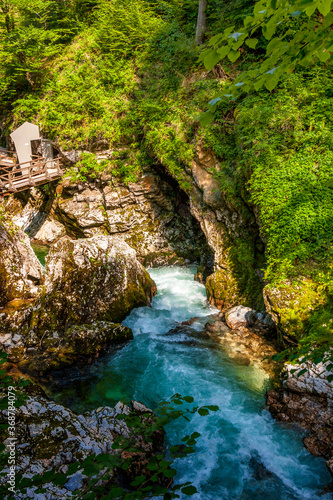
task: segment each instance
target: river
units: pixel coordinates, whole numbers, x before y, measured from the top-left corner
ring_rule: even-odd
[[[174,394],[191,395],[198,405],[218,405],[220,410],[205,417],[196,414],[189,423],[182,418],[167,426],[167,445],[178,443],[184,435],[197,431],[201,434],[194,454],[176,461],[177,481],[191,481],[199,492],[191,498],[195,500],[263,499],[282,500],[326,498],[319,495],[321,488],[331,480],[323,459],[317,458],[308,453],[302,442],[303,433],[291,425],[275,422],[264,408],[265,402],[264,395],[269,382],[265,372],[252,366],[239,366],[230,361],[218,344],[200,332],[209,315],[217,311],[207,305],[205,288],[193,279],[194,268],[169,267],[148,270],[158,286],[158,294],[153,300],[152,307],[135,308],[123,323],[133,329],[134,339],[125,346],[114,351],[87,369],[84,377],[70,380],[58,394],[57,399],[77,410],[105,405],[111,405],[123,397],[139,400],[153,409],[159,401],[168,399]],[[194,325],[196,332],[189,333],[180,330],[169,332],[180,323],[193,317],[201,317]]]

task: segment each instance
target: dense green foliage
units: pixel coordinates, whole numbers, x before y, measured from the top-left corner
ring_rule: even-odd
[[[209,47],[201,53],[200,57],[208,70],[227,57],[233,63],[240,58],[244,43],[251,49],[256,49],[260,36],[264,42],[265,58],[252,67],[248,68],[241,72],[222,94],[213,99],[209,104],[209,110],[202,115],[201,119],[202,123],[212,123],[214,108],[226,97],[235,99],[239,94],[246,93],[252,90],[258,90],[264,86],[271,91],[277,86],[281,75],[292,72],[298,66],[310,67],[319,61],[324,62],[329,60],[333,51],[333,37],[331,26],[333,21],[332,0],[260,0],[255,3],[252,15],[244,17],[242,25],[236,27],[232,25],[227,27],[224,32],[213,36],[209,42]]]
[[[333,198],[332,115],[333,89],[331,81],[332,67],[321,41],[313,48],[314,38],[304,39],[310,23],[317,23],[324,31],[330,18],[325,1],[315,2],[309,11],[299,16],[289,16],[279,25],[271,2],[266,2],[274,25],[268,31],[259,29],[251,34],[257,38],[256,46],[231,38],[230,43],[239,42],[237,60],[229,57],[210,71],[198,59],[199,53],[194,42],[198,0],[119,0],[115,2],[104,0],[87,1],[33,0],[28,5],[22,0],[1,0],[0,5],[0,50],[3,61],[0,70],[0,102],[3,118],[1,130],[3,140],[12,127],[25,120],[38,121],[45,135],[54,139],[65,149],[79,148],[91,151],[111,148],[115,150],[111,161],[100,165],[86,153],[82,158],[79,172],[68,172],[82,179],[98,176],[102,168],[127,181],[134,181],[146,164],[162,165],[177,179],[181,187],[189,193],[192,186],[187,171],[199,143],[212,147],[220,161],[221,170],[213,172],[220,183],[222,194],[228,205],[246,220],[253,219],[253,205],[257,205],[256,215],[265,244],[265,254],[251,231],[230,242],[232,260],[243,297],[260,296],[256,269],[264,269],[270,284],[282,287],[302,276],[308,277],[325,297],[325,309],[317,310],[302,334],[305,342],[325,325],[325,340],[331,342],[332,324],[326,322],[324,310],[333,312],[331,263]],[[246,72],[254,71],[264,61],[269,44],[282,38],[290,43],[304,40],[315,55],[311,69],[301,66],[286,74],[281,71],[272,91],[266,89],[264,80],[256,93],[250,89],[236,100],[221,100],[211,127],[200,128],[197,119],[212,98],[221,95]],[[207,16],[207,40],[215,50],[225,29],[241,26],[251,16],[255,2],[248,0],[227,1],[209,0]],[[297,1],[303,10],[309,8],[309,1]],[[281,9],[286,2],[280,0],[275,5]],[[296,50],[294,56],[307,55]],[[255,22],[262,16],[258,10]]]

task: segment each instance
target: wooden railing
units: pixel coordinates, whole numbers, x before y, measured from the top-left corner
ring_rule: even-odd
[[[0,165],[0,193],[20,191],[36,185],[50,181],[57,177],[61,177],[62,173],[60,166],[60,162],[59,158],[51,160],[47,160],[44,158],[39,157],[36,159],[25,163],[10,165]]]

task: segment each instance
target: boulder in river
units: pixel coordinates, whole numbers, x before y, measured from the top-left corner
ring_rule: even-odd
[[[133,337],[130,330],[118,324],[135,307],[148,305],[156,291],[156,285],[142,265],[137,261],[135,252],[122,240],[115,237],[102,235],[87,239],[75,240],[64,237],[52,247],[46,261],[46,275],[45,284],[37,287],[37,299],[13,300],[0,309],[1,326],[0,331],[0,343],[9,354],[9,360],[19,364],[20,368],[35,375],[67,366],[83,358],[92,359],[107,348],[110,343],[125,341]],[[14,252],[14,244],[11,240],[10,252]],[[18,259],[22,258],[21,248],[18,250]],[[33,253],[28,241],[27,252]],[[37,261],[37,270],[44,270]],[[17,277],[24,283],[21,273]]]
[[[237,329],[241,327],[248,327],[253,325],[255,321],[253,310],[251,308],[240,305],[232,308],[226,312],[225,316],[227,325],[232,329]]]
[[[97,321],[91,324],[79,325],[74,325],[60,335],[56,331],[39,339],[32,331],[26,338],[25,343],[27,350],[31,355],[18,356],[19,367],[22,371],[27,372],[33,375],[44,375],[54,370],[62,369],[75,363],[85,363],[88,361],[92,361],[109,348],[111,344],[119,343],[123,343],[133,338],[133,334],[131,329],[118,323],[102,321]],[[11,359],[15,361],[15,352],[11,352]]]
[[[136,252],[121,239],[117,237],[98,235],[88,239],[71,240],[67,237],[61,238],[51,249],[46,259],[46,281],[44,289],[36,304],[31,327],[39,334],[44,334],[46,330],[53,331],[64,331],[74,325],[88,324],[97,321],[105,321],[118,322],[124,319],[134,307],[149,305],[156,291],[156,285],[145,269],[136,258]]]

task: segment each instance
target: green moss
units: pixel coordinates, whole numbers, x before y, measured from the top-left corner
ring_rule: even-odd
[[[239,292],[238,286],[236,281],[230,271],[222,270],[218,270],[207,278],[206,283],[207,296],[210,303],[215,306],[222,310],[226,310],[231,307],[235,305],[243,302]]]
[[[305,337],[309,322],[327,302],[327,296],[313,280],[306,278],[292,281],[288,281],[282,282],[275,286],[271,285],[267,285],[265,289],[265,297],[267,308],[274,318],[278,326],[280,338],[281,342],[286,345],[291,342],[296,345],[302,337]]]

